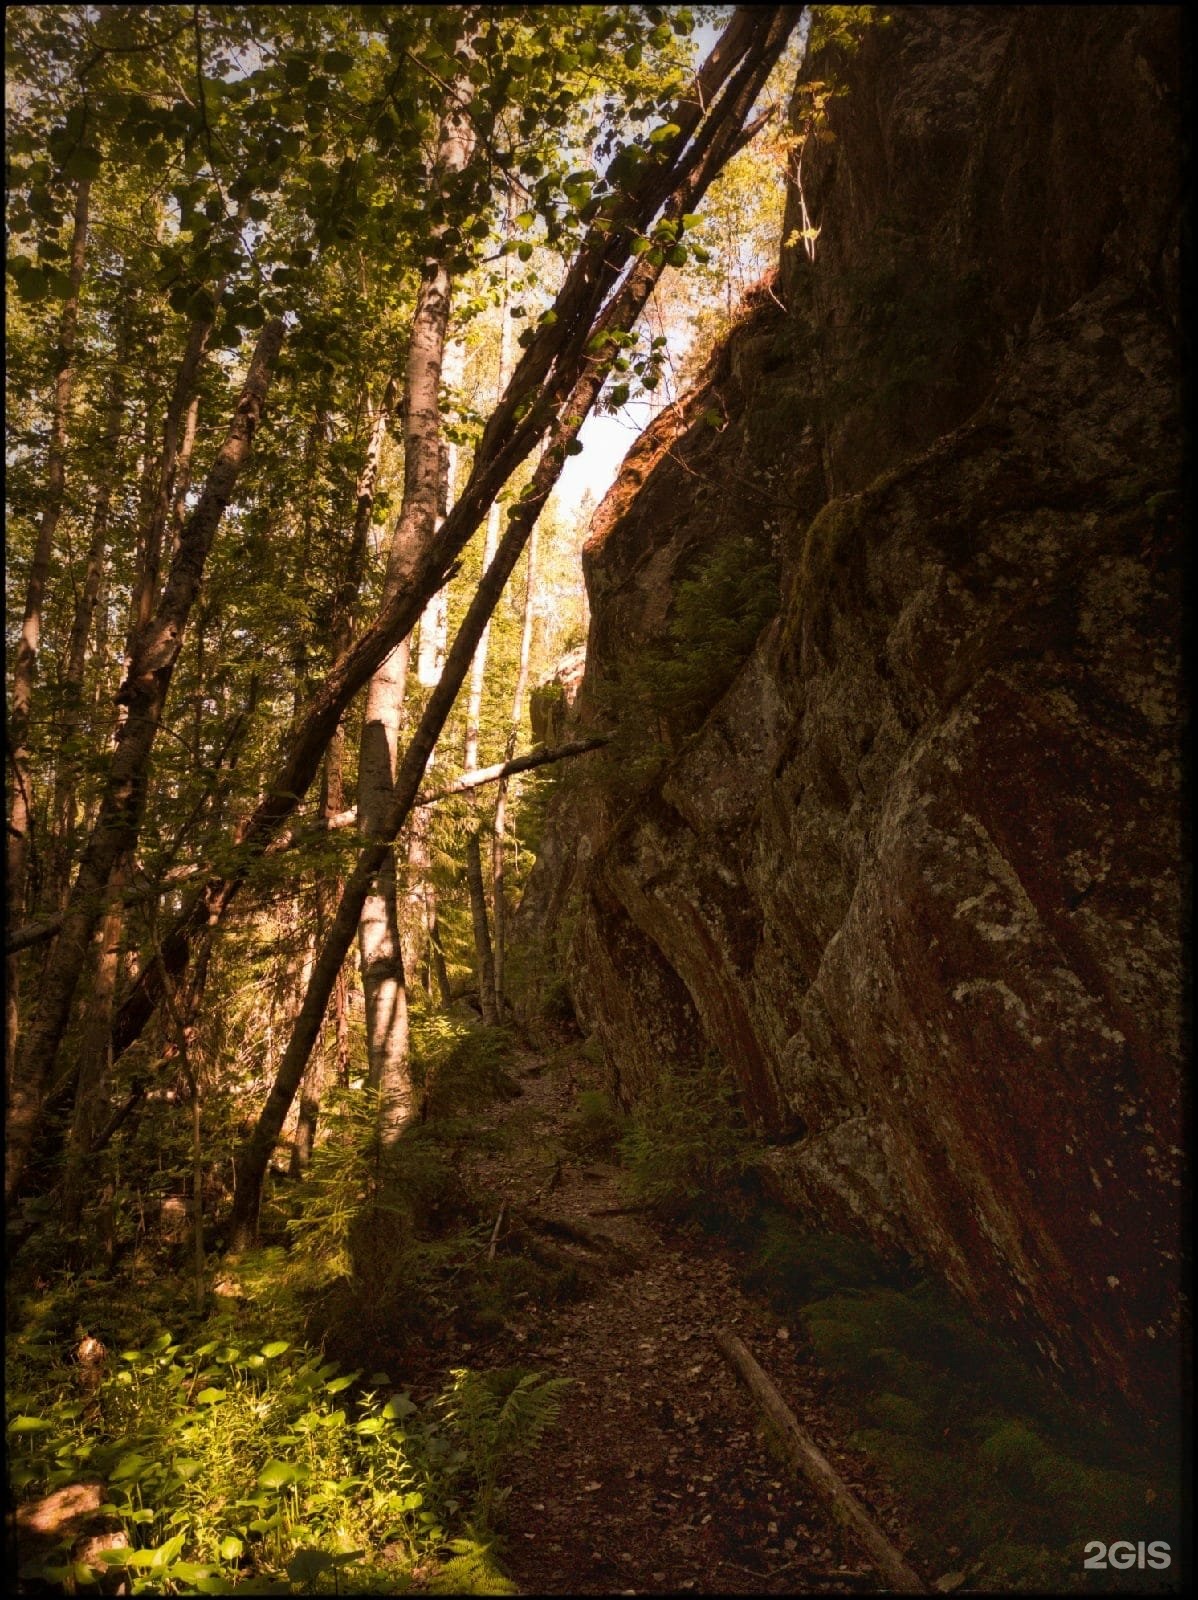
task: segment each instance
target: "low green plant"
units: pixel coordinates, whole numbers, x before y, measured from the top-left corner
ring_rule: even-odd
[[[779,1310],[788,1311],[847,1286],[858,1286],[887,1280],[891,1269],[866,1243],[841,1235],[816,1231],[790,1213],[770,1207],[757,1218],[758,1232],[747,1280],[749,1287],[766,1293]]]
[[[164,1330],[144,1346],[112,1355],[97,1390],[81,1398],[77,1376],[44,1346],[26,1343],[10,1361],[8,1438],[11,1488],[20,1496],[98,1477],[110,1497],[101,1510],[122,1528],[129,1547],[108,1553],[132,1593],[222,1593],[264,1581],[280,1592],[346,1587],[365,1593],[363,1559],[380,1569],[385,1548],[391,1561],[376,1586],[389,1589],[414,1565],[448,1556],[459,1577],[485,1571],[507,1592],[490,1556],[486,1533],[503,1498],[501,1475],[511,1457],[535,1446],[552,1420],[563,1382],[514,1369],[487,1375],[458,1368],[441,1400],[421,1410],[380,1371],[368,1380],[287,1339],[243,1338],[224,1321],[203,1341],[180,1341]],[[95,1583],[65,1544],[23,1575],[53,1583]]]
[[[759,1158],[743,1122],[731,1080],[716,1056],[708,1056],[700,1068],[688,1074],[664,1072],[652,1092],[636,1104],[618,1148],[626,1168],[625,1183],[634,1201],[648,1203],[666,1216],[708,1218],[723,1212],[744,1212]]]
[[[476,1112],[495,1101],[513,1099],[521,1093],[509,1069],[513,1044],[513,1035],[507,1028],[470,1025],[450,1014],[429,1012],[413,1028],[412,1069],[413,1081],[422,1099],[422,1116],[429,1121]]]
[[[568,985],[563,977],[557,975],[550,979],[543,989],[541,1000],[541,1014],[545,1021],[563,1026],[575,1023],[575,1012]]]
[[[619,1143],[624,1126],[624,1118],[613,1105],[610,1096],[603,1090],[586,1089],[579,1092],[565,1135],[565,1144],[577,1155],[594,1158],[612,1155]]]
[[[488,1526],[507,1492],[498,1483],[499,1471],[510,1458],[533,1449],[556,1418],[562,1394],[571,1380],[564,1378],[542,1378],[541,1374],[513,1367],[480,1374],[464,1367],[453,1371],[451,1385],[439,1405],[453,1432],[463,1441],[477,1489],[476,1511],[483,1524]]]

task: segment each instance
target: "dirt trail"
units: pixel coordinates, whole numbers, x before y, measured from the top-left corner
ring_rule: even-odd
[[[534,1593],[867,1593],[883,1588],[870,1566],[808,1491],[766,1446],[755,1407],[721,1359],[712,1339],[717,1327],[735,1331],[748,1343],[797,1415],[892,1537],[903,1543],[883,1495],[863,1477],[861,1461],[839,1447],[820,1393],[821,1381],[794,1330],[740,1291],[732,1263],[708,1242],[673,1237],[644,1215],[596,1215],[621,1202],[615,1166],[570,1156],[561,1142],[575,1093],[569,1071],[549,1072],[530,1056],[521,1079],[522,1096],[497,1112],[516,1136],[511,1149],[478,1156],[471,1164],[475,1181],[501,1205],[557,1225],[563,1246],[594,1261],[600,1274],[589,1298],[563,1306],[528,1306],[487,1356],[487,1365],[510,1361],[574,1380],[546,1446],[518,1468],[507,1508],[504,1562],[524,1591]],[[572,1228],[596,1235],[588,1248]]]

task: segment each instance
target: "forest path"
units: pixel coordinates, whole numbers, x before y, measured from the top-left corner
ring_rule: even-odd
[[[504,1213],[495,1248],[503,1250],[507,1218],[535,1217],[545,1236],[600,1268],[589,1296],[566,1305],[529,1304],[487,1353],[487,1365],[514,1363],[573,1380],[545,1446],[517,1465],[505,1516],[504,1564],[526,1593],[865,1593],[884,1586],[806,1486],[766,1448],[755,1406],[723,1361],[713,1341],[717,1328],[729,1329],[746,1340],[797,1415],[851,1486],[862,1492],[861,1461],[837,1446],[817,1371],[788,1327],[739,1288],[733,1262],[707,1237],[674,1235],[643,1214],[602,1215],[622,1201],[616,1166],[572,1155],[564,1141],[577,1088],[594,1072],[583,1064],[551,1067],[527,1055],[520,1078],[521,1097],[495,1109],[498,1124],[508,1124],[510,1147],[471,1158],[472,1188],[491,1192]],[[885,1497],[871,1484],[862,1496],[893,1532]]]

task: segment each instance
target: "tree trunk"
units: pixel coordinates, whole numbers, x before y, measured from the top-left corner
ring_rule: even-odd
[[[82,179],[77,184],[69,272],[69,289],[60,318],[53,406],[47,461],[46,492],[29,574],[22,627],[14,659],[8,731],[11,780],[6,859],[10,925],[18,925],[27,915],[26,883],[32,816],[32,780],[28,735],[40,646],[42,615],[54,541],[65,497],[68,414],[73,386],[80,289],[85,262],[89,220],[90,182]],[[6,1057],[11,1074],[19,1035],[18,963],[8,960],[6,976]]]
[[[440,950],[434,955],[431,940],[437,917],[435,889],[430,878],[429,815],[423,810],[413,813],[409,829],[407,861],[407,887],[405,915],[401,919],[401,949],[405,973],[415,974],[420,966],[422,952],[427,946],[429,953],[427,990],[431,997],[433,973]],[[418,681],[423,689],[435,688],[443,667],[448,630],[448,586],[443,586],[429,601],[420,617],[416,667]],[[457,474],[457,445],[447,440],[444,451],[439,513],[443,519],[452,503]],[[460,381],[463,355],[461,345],[448,345],[445,364],[447,381]],[[436,749],[430,756],[427,770],[431,770],[436,760]]]
[[[837,1521],[848,1529],[889,1588],[899,1593],[923,1594],[929,1591],[801,1426],[774,1385],[738,1336],[722,1330],[714,1336],[718,1349],[748,1388],[780,1437],[788,1460],[802,1475]]]
[[[362,909],[359,925],[359,952],[365,1004],[369,1082],[394,1098],[408,1073],[408,1037],[406,991],[399,937],[394,849],[389,851]],[[358,826],[372,831],[383,816],[392,791],[394,754],[401,724],[408,651],[406,640],[372,679],[369,688],[359,756],[358,789]]]
[[[83,718],[83,693],[88,645],[105,576],[109,519],[122,430],[126,392],[126,369],[131,333],[127,316],[118,337],[101,445],[101,467],[93,509],[91,534],[82,585],[78,592],[67,646],[65,670],[62,683],[63,707],[53,807],[55,823],[55,860],[51,875],[54,898],[61,905],[68,886],[70,857],[76,824],[76,792],[79,768],[76,744]]]
[[[649,165],[631,185],[622,183],[618,213],[598,219],[581,246],[549,317],[539,324],[482,436],[468,481],[430,545],[422,550],[392,542],[389,594],[377,618],[338,659],[290,735],[260,802],[235,832],[236,864],[226,875],[214,876],[179,917],[163,944],[164,960],[148,963],[120,1008],[114,1033],[114,1056],[134,1042],[159,1003],[165,978],[185,967],[195,933],[225,915],[251,870],[307,790],[346,705],[414,625],[509,478],[559,416],[566,415],[581,376],[602,378],[597,351],[587,346],[606,331],[623,329],[637,315],[652,284],[651,251],[639,256],[621,283],[633,242],[661,211],[674,221],[697,206],[712,178],[756,130],[743,121],[802,12],[800,7],[739,7],[695,80],[672,108],[669,119],[679,128],[668,157]]]
[[[157,605],[164,539],[182,466],[189,472],[191,442],[193,444],[198,403],[194,393],[215,320],[214,314],[198,317],[191,324],[166,415],[148,517],[138,536],[141,562],[134,593],[126,655],[126,676],[130,674],[140,635],[147,629]],[[222,275],[213,289],[214,304],[219,304],[227,278]],[[186,444],[188,454],[184,463],[183,451]]]
[[[289,1169],[291,1177],[301,1178],[310,1164],[324,1085],[325,1053],[319,1048],[313,1052],[303,1081]],[[306,992],[321,931],[321,918],[318,909],[315,941],[306,945],[297,993],[297,998]]]
[[[494,920],[494,994],[497,1015],[501,1021],[504,1013],[504,963],[506,932],[505,841],[508,780],[506,774],[499,782],[496,799],[492,851],[492,868]],[[523,718],[530,664],[536,580],[537,528],[535,523],[528,541],[527,574],[518,667],[504,761],[510,762],[514,756]]]
[[[66,1149],[62,1196],[62,1215],[67,1233],[77,1233],[87,1196],[87,1184],[91,1176],[93,1143],[102,1120],[109,1078],[112,1012],[117,988],[125,922],[122,892],[125,874],[122,862],[113,874],[108,905],[101,928],[96,973],[89,998],[87,1023],[79,1049],[79,1065],[75,1091],[75,1105]]]
[[[11,1200],[23,1171],[36,1128],[42,1095],[65,1031],[85,954],[105,905],[114,870],[136,846],[144,810],[148,766],[175,667],[215,533],[249,453],[284,330],[277,319],[263,327],[233,421],[196,506],[188,518],[157,611],[138,638],[130,668],[117,698],[128,706],[128,715],[108,764],[98,815],[82,856],[58,940],[44,976],[38,1015],[17,1061],[8,1108],[8,1144],[6,1154],[6,1196]]]
[[[442,1008],[448,1009],[452,1003],[453,996],[441,941],[437,908],[435,898],[431,898],[428,926],[428,955],[430,978],[430,990],[435,982],[438,999]]]
[[[404,417],[404,493],[389,552],[384,600],[390,600],[402,582],[403,566],[432,545],[441,500],[442,466],[440,389],[451,298],[451,275],[434,252],[427,258],[413,316],[406,370]],[[394,849],[389,849],[362,909],[359,926],[360,961],[365,999],[369,1082],[379,1090],[382,1146],[392,1144],[413,1112],[406,985],[400,940]],[[391,800],[406,684],[409,646],[405,639],[374,674],[369,685],[359,757],[357,798],[358,826],[368,834],[376,833]],[[468,79],[461,79],[449,94],[440,130],[434,185],[444,186],[467,165],[475,143],[465,112],[472,90]]]
[[[468,886],[471,909],[480,1007],[483,1023],[494,1027],[499,1021],[495,999],[495,976],[491,941],[489,932],[485,889],[482,870],[480,840],[481,827],[476,826],[467,835],[465,848]]]

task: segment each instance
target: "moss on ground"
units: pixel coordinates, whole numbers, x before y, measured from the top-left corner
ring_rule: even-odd
[[[911,1511],[915,1559],[931,1577],[951,1568],[964,1571],[973,1590],[1165,1592],[1176,1586],[1175,1570],[1083,1570],[1083,1548],[1090,1540],[1169,1541],[1175,1553],[1179,1545],[1179,1486],[1166,1441],[1152,1445],[1081,1410],[967,1315],[961,1304],[944,1286],[889,1264],[858,1241],[810,1231],[784,1213],[770,1212],[761,1221],[748,1276],[749,1284],[803,1324],[819,1363],[834,1377],[836,1398],[858,1423],[848,1442],[868,1455]]]

